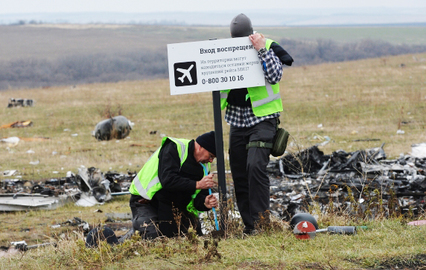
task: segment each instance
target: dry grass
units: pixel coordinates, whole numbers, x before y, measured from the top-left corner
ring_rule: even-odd
[[[103,170],[138,171],[152,152],[158,147],[162,134],[178,137],[195,138],[198,134],[214,129],[212,98],[211,93],[171,96],[167,79],[104,84],[78,85],[70,87],[54,87],[46,89],[0,91],[1,125],[24,120],[33,120],[34,126],[26,128],[0,129],[0,137],[5,138],[14,136],[26,138],[46,137],[50,140],[35,142],[21,141],[17,146],[11,147],[1,143],[0,170],[18,169],[26,179],[33,180],[64,175],[68,171],[75,171],[80,165],[97,167]],[[426,68],[426,61],[415,61],[411,55],[388,58],[386,62],[378,59],[286,69],[281,85],[283,102],[285,109],[281,117],[282,124],[291,134],[289,151],[296,151],[320,142],[326,135],[333,141],[320,148],[327,153],[340,149],[351,151],[380,146],[383,142],[389,159],[411,152],[411,144],[425,142],[426,89],[424,75]],[[98,142],[90,135],[96,124],[106,118],[106,112],[123,115],[136,124],[127,139],[117,141]],[[36,101],[35,107],[21,108],[5,108],[10,97],[32,99]],[[228,126],[223,122],[225,153],[227,148]],[[40,160],[38,165],[32,166],[29,162]],[[424,55],[416,55],[417,59],[426,59]],[[406,134],[397,134],[397,130],[403,130]],[[52,175],[52,171],[59,171],[60,175]],[[369,139],[379,139],[379,141],[361,141]],[[35,151],[31,155],[28,150]]]
[[[406,269],[418,269],[425,264],[424,244],[426,227],[407,226],[397,220],[382,220],[384,221],[367,223],[368,229],[358,231],[357,235],[336,235],[323,233],[308,241],[297,240],[290,230],[278,230],[247,238],[235,237],[217,241],[207,238],[194,238],[160,239],[150,242],[135,239],[118,246],[111,247],[106,244],[94,249],[86,249],[81,235],[77,233],[69,233],[68,239],[59,240],[57,247],[50,246],[32,250],[7,258],[0,258],[1,269],[21,268],[88,269],[131,269],[138,267],[160,269],[315,269],[386,269],[390,267]]]
[[[426,98],[426,87],[424,77],[426,62],[415,61],[411,55],[388,58],[386,62],[381,59],[373,59],[362,61],[328,64],[318,66],[295,69],[289,72],[283,80],[286,86],[283,98],[286,109],[282,121],[292,134],[297,142],[298,147],[302,146],[306,147],[313,143],[312,139],[316,133],[320,137],[328,136],[334,141],[322,148],[326,153],[339,149],[349,151],[378,146],[382,143],[386,143],[385,149],[389,157],[396,157],[401,153],[406,154],[411,151],[411,144],[425,141],[426,137],[425,131],[426,123],[424,118]],[[354,141],[367,139],[380,139],[380,142],[356,142]],[[400,135],[396,134],[399,129],[403,130],[406,134]],[[403,63],[405,67],[399,67]],[[317,126],[322,124],[321,129]]]
[[[2,108],[3,122],[7,123],[25,119],[33,121],[34,125],[28,128],[0,130],[0,137],[48,137],[50,140],[39,142],[27,142],[21,141],[17,146],[8,148],[2,143],[1,170],[18,169],[32,179],[52,176],[52,171],[73,171],[81,165],[98,167],[102,170],[138,170],[145,161],[158,146],[161,139],[160,133],[178,137],[194,137],[203,131],[213,129],[211,104],[211,97],[198,95],[174,97],[169,95],[168,85],[166,81],[146,81],[109,84],[85,85],[73,87],[9,91],[1,92],[1,103],[6,105],[10,97],[33,99],[37,102],[33,108]],[[106,110],[116,115],[120,112],[135,124],[130,136],[124,140],[116,141],[99,142],[90,135],[98,122],[106,118]],[[40,160],[39,166],[30,166],[29,161]],[[197,123],[193,122],[193,115],[197,115]],[[27,154],[29,149],[34,150],[34,154]],[[156,134],[149,133],[156,130]]]
[[[425,227],[408,227],[401,219],[366,221],[342,215],[319,217],[320,227],[331,225],[366,225],[370,228],[354,236],[320,235],[313,241],[299,241],[286,229],[242,239],[236,235],[219,242],[216,250],[212,242],[204,249],[203,239],[197,238],[196,242],[174,239],[151,243],[131,242],[122,247],[88,250],[83,247],[82,235],[73,228],[54,229],[49,227],[77,216],[93,225],[105,223],[104,213],[117,212],[129,212],[128,197],[124,196],[104,205],[90,208],[79,208],[71,204],[57,210],[6,214],[0,215],[0,245],[7,245],[12,241],[26,240],[29,245],[53,240],[59,242],[59,246],[36,249],[11,258],[0,258],[0,269],[18,268],[115,269],[130,269],[135,267],[217,269],[366,269],[399,264],[400,268],[421,264],[424,260]],[[191,138],[214,128],[211,92],[170,97],[168,80],[143,81],[106,84],[78,85],[74,87],[4,91],[0,92],[1,120],[0,125],[23,120],[33,120],[33,127],[0,130],[0,138],[16,136],[25,138],[48,137],[45,141],[20,141],[15,147],[0,143],[0,171],[17,169],[24,179],[37,181],[48,178],[64,177],[67,171],[77,172],[79,166],[93,166],[105,171],[138,171],[159,144],[162,134],[178,137]],[[292,135],[288,150],[294,152],[320,142],[327,135],[333,140],[321,148],[326,154],[339,149],[350,151],[379,146],[385,142],[385,150],[389,157],[396,157],[401,153],[410,153],[412,144],[426,141],[426,82],[425,77],[426,61],[416,60],[410,55],[378,59],[286,69],[281,85],[285,110],[281,117],[282,124]],[[135,124],[128,138],[118,141],[98,142],[90,135],[96,124],[103,119],[106,112],[114,114],[120,112]],[[23,108],[6,108],[8,98],[35,99],[35,107]],[[223,122],[225,153],[227,148],[228,126]],[[381,141],[354,141],[354,140],[377,138]],[[416,59],[426,59],[426,54],[416,55]],[[398,129],[404,130],[405,134],[395,134]],[[38,165],[30,165],[35,159],[40,161]],[[94,212],[98,207],[103,213]]]

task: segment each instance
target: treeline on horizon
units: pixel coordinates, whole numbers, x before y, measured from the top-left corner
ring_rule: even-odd
[[[33,59],[21,59],[0,63],[0,90],[23,88],[32,88],[93,83],[116,82],[120,81],[164,78],[168,78],[167,52],[160,49],[156,50],[130,53],[80,55],[70,56],[53,60]],[[394,45],[385,41],[366,39],[355,42],[339,43],[332,40],[323,39],[311,40],[296,40],[284,39],[279,42],[295,60],[294,66],[301,66],[312,65],[330,62],[340,62],[405,54],[426,52],[426,45]]]

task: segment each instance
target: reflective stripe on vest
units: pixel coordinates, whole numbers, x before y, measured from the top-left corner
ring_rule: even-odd
[[[261,106],[266,104],[275,100],[281,99],[281,97],[279,93],[274,94],[272,87],[270,83],[266,82],[265,86],[267,91],[268,95],[267,97],[260,100],[254,101],[252,101],[252,106],[253,108]]]
[[[222,92],[221,90],[220,94],[220,98],[223,99],[227,99],[228,97],[228,92]]]
[[[151,200],[155,193],[162,188],[158,175],[158,165],[156,174],[155,172],[155,177],[148,182],[145,188],[141,182],[141,177],[142,170],[136,175],[132,182],[134,186],[139,194],[138,194],[146,199]],[[178,151],[180,154],[180,165],[182,165],[186,159],[187,155],[187,149],[185,143],[178,139],[172,138],[167,138],[174,142],[179,148]],[[166,141],[167,137],[163,138],[161,147],[149,158],[146,164],[154,157],[158,158],[159,152],[165,141]]]
[[[140,196],[141,196],[146,199],[151,200],[153,196],[149,196],[148,193],[151,188],[160,183],[158,176],[157,176],[149,182],[146,188],[143,187],[138,177],[138,175],[136,175],[136,176],[133,181],[134,181],[135,187],[137,190]]]

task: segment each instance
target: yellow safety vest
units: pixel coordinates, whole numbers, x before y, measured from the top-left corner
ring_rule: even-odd
[[[169,139],[175,143],[177,147],[178,152],[180,159],[180,167],[186,161],[188,154],[188,147],[190,140],[184,139],[179,139],[168,137],[164,137],[160,146],[148,160],[133,180],[129,189],[129,192],[134,195],[138,195],[146,199],[151,200],[157,191],[158,192],[162,187],[162,186],[158,176],[159,154],[161,148],[164,144],[167,139]],[[187,210],[197,216],[198,216],[198,212],[193,205],[194,198],[201,191],[197,189],[192,197],[191,202],[187,205]],[[210,162],[208,166],[210,169]]]
[[[253,113],[259,117],[269,115],[274,113],[283,111],[283,107],[279,90],[279,83],[272,85],[265,80],[265,86],[251,87],[247,88],[249,97],[251,101]],[[225,109],[228,104],[227,100],[230,89],[220,91],[221,105],[221,109]],[[274,41],[267,38],[265,47],[268,51],[271,45]]]

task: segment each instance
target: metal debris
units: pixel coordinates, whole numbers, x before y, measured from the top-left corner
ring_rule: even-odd
[[[421,213],[425,207],[426,183],[426,158],[419,158],[408,155],[402,156],[395,160],[387,160],[383,145],[380,147],[352,152],[346,152],[342,150],[335,151],[330,155],[326,155],[315,146],[293,154],[289,154],[279,159],[270,161],[268,168],[271,186],[271,213],[288,221],[298,211],[305,210],[315,202],[319,203],[321,210],[325,212],[331,211],[333,207],[348,211],[352,214],[367,214],[374,217],[381,211],[387,215],[397,212],[403,214],[410,212],[415,215]]]
[[[80,228],[84,233],[88,233],[92,228],[90,226],[88,222],[84,221],[77,217],[74,217],[74,218],[61,223],[61,224],[58,225],[64,226],[64,225],[68,226],[72,226]]]
[[[11,147],[15,146],[19,143],[20,139],[19,137],[10,137],[1,139],[0,140],[1,143],[6,143],[8,147]]]
[[[30,107],[34,106],[35,102],[34,100],[30,99],[24,99],[18,98],[20,99],[11,98],[10,97],[9,102],[7,107],[9,108],[16,107]]]
[[[34,249],[36,248],[48,246],[52,245],[56,247],[58,245],[55,243],[45,243],[32,245],[28,245],[24,242],[26,241],[22,241],[23,243],[15,245],[15,249],[17,249],[21,251],[26,251],[30,249]]]
[[[16,121],[8,124],[2,125],[1,124],[0,129],[11,128],[16,128],[31,127],[33,124],[33,122],[29,120],[25,120],[27,121]]]
[[[97,204],[101,204],[112,199],[113,196],[129,194],[128,189],[137,172],[129,172],[125,174],[109,171],[103,174],[99,169],[92,167],[87,169],[83,167],[80,167],[76,176],[73,172],[68,172],[66,177],[60,178],[54,178],[41,182],[19,179],[19,172],[15,170],[2,172],[4,176],[17,177],[13,179],[6,179],[2,180],[0,190],[0,211],[21,211],[31,209],[35,210],[42,209],[55,209],[70,200],[75,201],[77,205],[86,206],[91,206]]]
[[[92,135],[99,141],[115,139],[123,139],[127,137],[132,129],[133,123],[123,116],[119,115],[102,121],[97,124],[94,131],[93,130]]]
[[[4,212],[13,211],[40,210],[52,210],[57,208],[63,205],[71,199],[71,197],[67,195],[51,196],[47,195],[35,194],[0,194],[0,211],[6,211]]]

